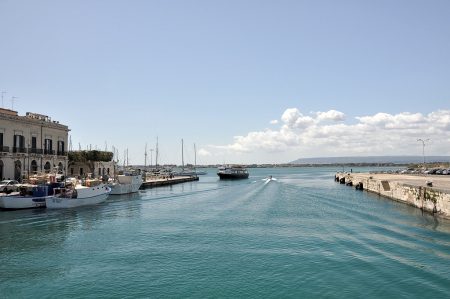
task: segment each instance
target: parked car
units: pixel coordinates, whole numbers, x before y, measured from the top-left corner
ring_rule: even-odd
[[[4,192],[4,193],[8,192],[17,191],[19,183],[18,181],[12,180],[2,180],[4,181],[0,181],[0,192]]]

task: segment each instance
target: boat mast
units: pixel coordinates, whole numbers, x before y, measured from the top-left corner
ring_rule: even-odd
[[[194,142],[194,170],[196,170],[196,145]]]
[[[182,169],[184,169],[184,149],[183,146],[184,148],[183,140],[184,139],[181,139],[182,149]]]
[[[145,162],[144,169],[148,168],[147,167],[147,163],[146,165],[147,161],[147,144],[146,142],[145,149],[145,153],[144,154],[145,158]]]
[[[156,139],[156,144],[155,163],[156,169],[158,169],[158,159],[159,155],[158,142],[158,136]]]

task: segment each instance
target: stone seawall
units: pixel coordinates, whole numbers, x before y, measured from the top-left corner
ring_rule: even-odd
[[[380,174],[358,173],[336,173],[335,180],[344,184],[349,185],[378,194],[385,197],[414,206],[428,212],[437,214],[450,219],[450,177],[440,176],[429,177],[394,174]]]

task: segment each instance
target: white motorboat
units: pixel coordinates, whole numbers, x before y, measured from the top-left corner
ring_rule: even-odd
[[[114,182],[110,185],[111,189],[111,195],[116,195],[133,193],[138,191],[141,186],[143,182],[142,175],[138,174],[130,173],[126,173],[122,175],[117,175],[116,180],[115,182]]]
[[[20,192],[13,192],[6,195],[0,196],[0,209],[21,209],[40,208],[44,208],[46,205],[46,199],[54,196],[49,195],[49,186],[21,185],[19,188]]]
[[[102,183],[95,186],[88,186],[76,185],[75,188],[54,188],[54,196],[46,199],[46,207],[50,209],[67,208],[73,208],[81,206],[92,205],[98,204],[104,202],[107,198],[111,191],[111,188],[107,185]]]
[[[272,181],[276,181],[278,179],[271,177],[273,176],[269,176],[269,177],[263,179],[263,181],[265,181],[264,185],[265,184],[266,184]]]

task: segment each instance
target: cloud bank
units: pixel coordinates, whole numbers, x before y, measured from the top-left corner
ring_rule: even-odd
[[[430,154],[450,155],[450,110],[440,110],[426,114],[405,112],[397,114],[380,113],[355,117],[349,120],[343,112],[333,110],[304,114],[297,108],[287,108],[280,118],[280,122],[271,121],[272,124],[279,124],[279,128],[250,132],[245,136],[236,136],[231,144],[212,147],[234,153],[245,153],[262,152],[278,154],[289,151],[298,153],[298,157],[336,156],[359,155],[416,155],[422,152],[417,141],[418,138],[431,138],[431,142],[426,146]]]

